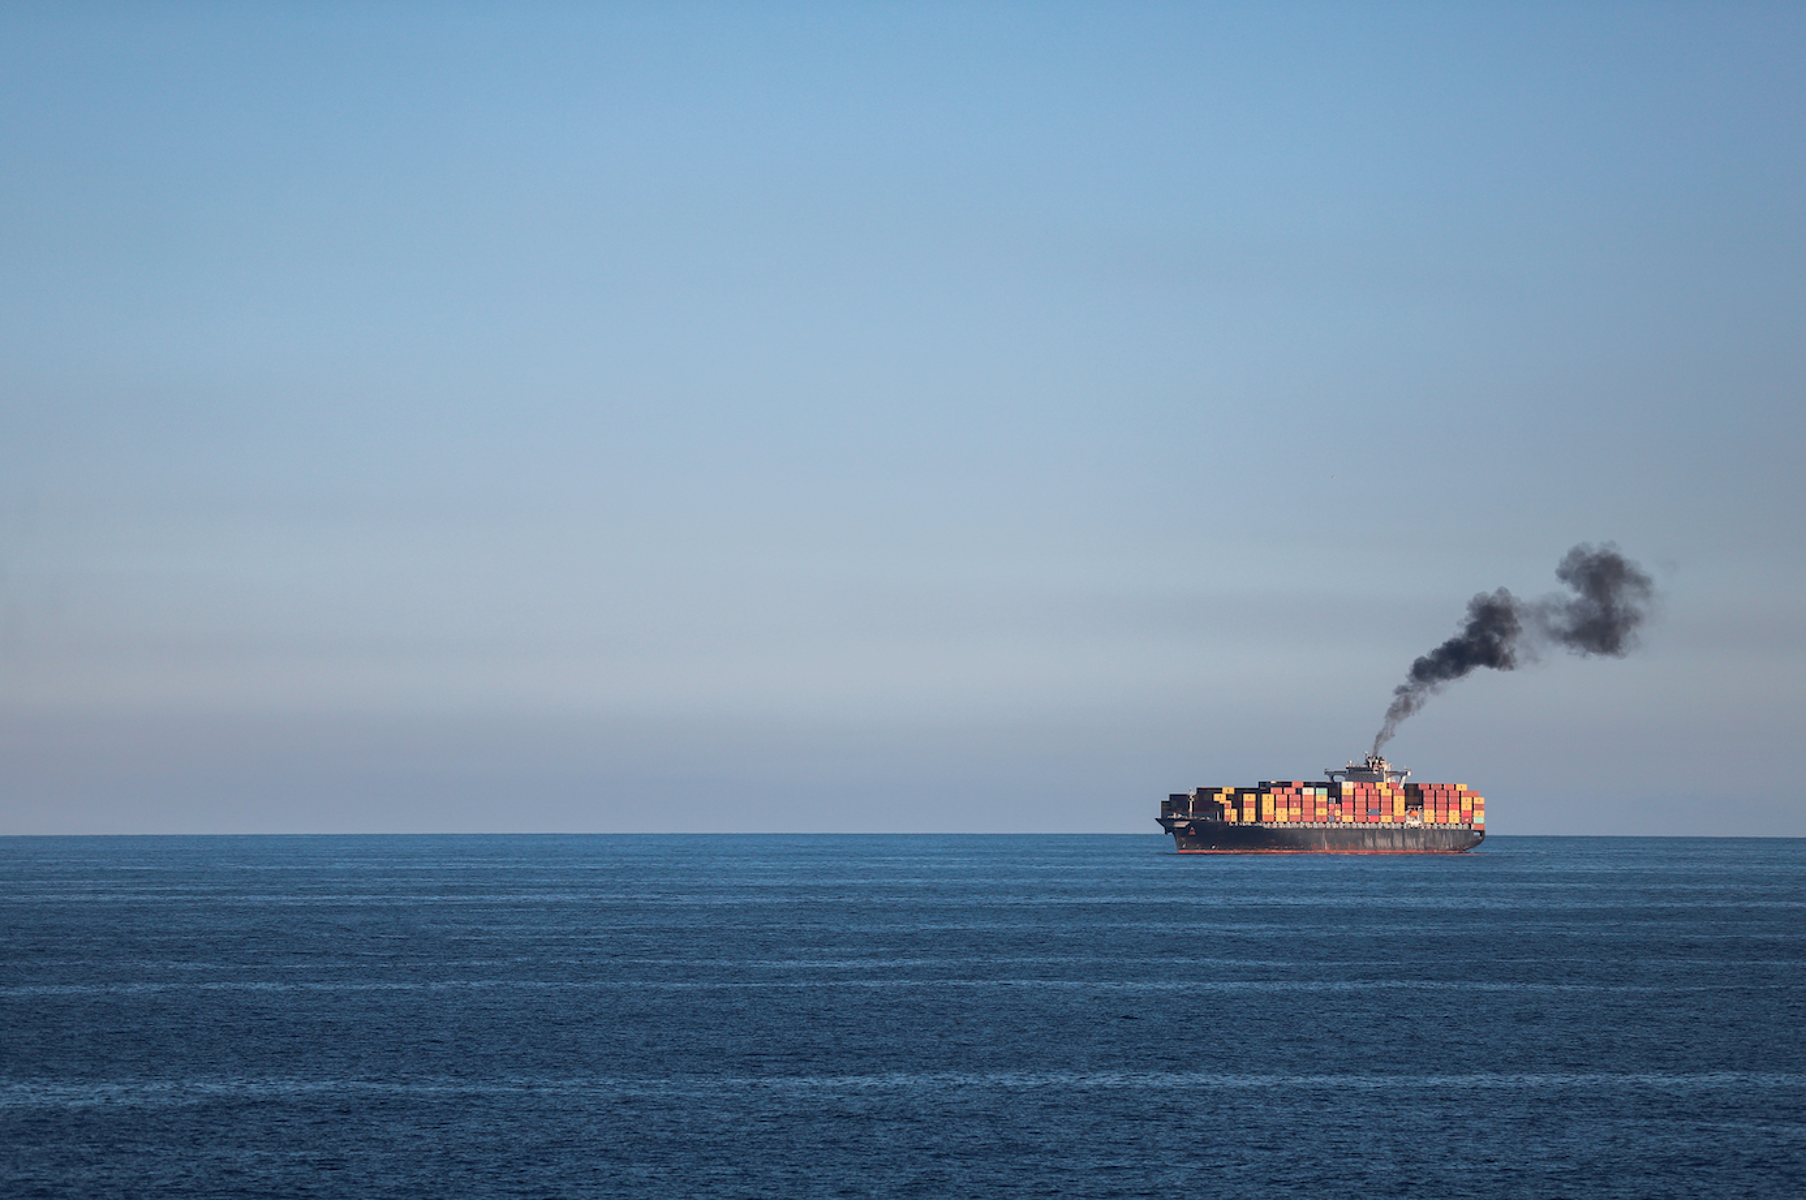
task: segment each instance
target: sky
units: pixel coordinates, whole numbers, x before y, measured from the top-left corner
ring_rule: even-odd
[[[1392,761],[1485,794],[1495,834],[1806,834],[1799,760],[1806,703],[1806,8],[1783,4],[1242,5],[10,4],[0,20],[0,834],[501,831],[1152,832],[1167,792],[1311,776],[1364,754],[1412,660],[1452,634],[1475,592],[1548,593],[1570,545],[1614,542],[1657,581],[1658,606],[1625,659],[1560,656],[1459,681],[1399,728]]]

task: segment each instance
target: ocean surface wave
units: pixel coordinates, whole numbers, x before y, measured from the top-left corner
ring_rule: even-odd
[[[1160,837],[684,837],[0,839],[0,1189],[8,1196],[1084,1196],[1795,1197],[1806,1168],[1806,841],[1495,838],[1462,858],[1181,859]]]

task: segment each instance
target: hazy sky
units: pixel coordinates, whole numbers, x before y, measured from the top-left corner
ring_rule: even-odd
[[[1495,833],[1806,833],[1806,70],[1806,9],[1798,5],[91,5],[12,3],[0,23],[0,832],[487,830],[1088,830],[1148,832],[1168,790],[1315,774],[1365,750],[1411,660],[1448,636],[1475,591],[1546,592],[1569,545],[1613,539],[1657,578],[1663,602],[1636,655],[1469,677],[1400,729],[1393,760],[1487,794]]]

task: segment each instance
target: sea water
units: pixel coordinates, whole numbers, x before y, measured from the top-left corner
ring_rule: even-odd
[[[1046,1196],[1798,1197],[1806,1194],[1806,840],[1494,838],[1466,857],[1180,856],[1154,836],[701,836],[0,839],[0,1195],[23,1196],[1011,1197]]]

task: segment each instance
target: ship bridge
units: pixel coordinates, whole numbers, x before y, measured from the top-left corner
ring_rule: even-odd
[[[1376,754],[1369,753],[1362,764],[1358,765],[1351,761],[1342,769],[1325,768],[1325,777],[1332,781],[1402,783],[1411,772],[1407,769],[1393,767],[1388,761]]]

